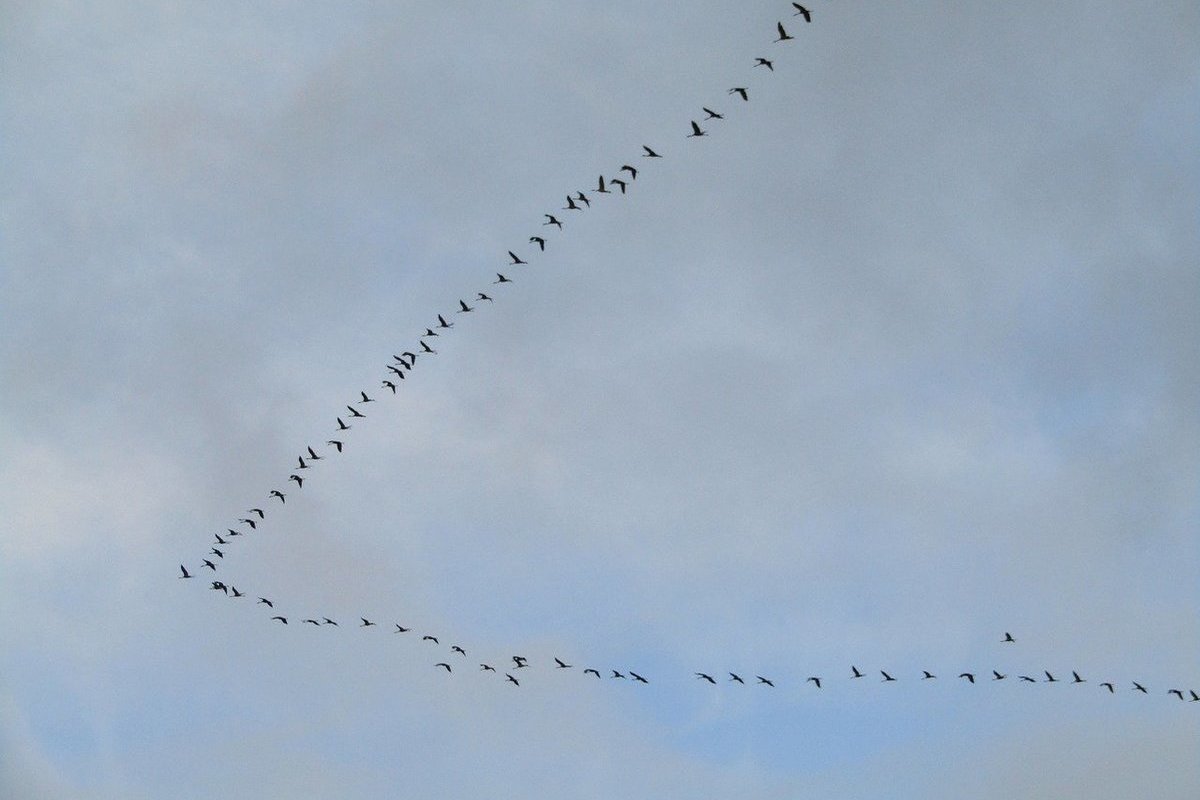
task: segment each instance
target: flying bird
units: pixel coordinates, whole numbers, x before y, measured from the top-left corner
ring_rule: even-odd
[[[435,668],[439,667],[443,668],[449,673],[453,672],[451,667],[448,663],[442,662],[438,662],[440,663],[434,664]]]
[[[598,188],[595,190],[599,193],[612,193],[606,188],[605,183],[604,176],[600,175],[598,179]]]
[[[617,171],[624,171],[629,173],[631,180],[636,180],[638,171],[635,167],[625,164]]]
[[[699,137],[707,135],[707,132],[702,130],[694,120],[691,121],[692,133],[688,134],[686,138],[690,138]]]
[[[316,460],[322,460],[323,457],[319,456],[313,449],[311,446],[306,448],[309,454],[311,460],[315,461]]]
[[[264,519],[265,515],[264,511],[260,508],[252,508],[247,511],[247,513],[254,513],[258,515],[260,519]]]
[[[264,597],[259,597],[257,603],[258,604],[266,604],[269,608],[273,608],[273,602],[268,599]]]
[[[448,322],[443,315],[439,314],[437,316],[439,328],[449,328],[453,327],[453,323]],[[415,353],[414,356],[415,359]]]
[[[214,547],[210,549],[210,553],[217,555],[217,557],[222,558],[224,557],[224,552]]]
[[[457,645],[451,647],[452,651],[456,652],[465,657],[466,653],[464,649]]]
[[[923,670],[923,675],[922,680],[935,679],[936,675],[933,674],[927,670]]]
[[[508,254],[512,260],[510,265],[520,265],[528,263],[517,256],[514,252],[510,250]]]
[[[566,668],[571,668],[572,665],[568,664],[564,662],[560,659],[554,656],[554,661],[556,662],[557,668],[563,669]]]
[[[1171,689],[1166,693],[1176,695],[1182,701],[1185,699],[1182,690],[1178,689]]]
[[[534,243],[538,245],[540,251],[545,251],[545,238],[538,236],[532,236],[528,239],[530,243]]]
[[[576,205],[572,196],[568,195],[567,198],[567,205],[561,210],[584,210]]]
[[[509,674],[506,673],[506,681],[514,684],[518,686],[520,685],[518,680]]]
[[[882,677],[883,675],[883,680],[880,682],[891,682],[896,680],[895,678],[889,675],[886,671],[880,670]]]
[[[1009,632],[1005,632],[1004,639],[1000,640],[1004,643],[1013,643],[1016,641]]]
[[[1083,679],[1077,672],[1073,670],[1072,673],[1073,678],[1072,683],[1081,683],[1086,682],[1086,679]]]
[[[777,29],[779,34],[778,38],[773,41],[776,43],[794,39],[794,37],[788,34],[781,22],[777,22]]]
[[[365,415],[360,412],[352,406],[347,405],[346,407],[350,413],[351,417],[365,418]]]
[[[283,616],[274,616],[270,618],[274,621],[278,621],[285,625],[288,624],[287,618]]]
[[[1099,685],[1108,689],[1111,694],[1115,693],[1115,689],[1114,685],[1110,682],[1104,682]]]
[[[481,301],[494,302],[493,298],[484,293],[480,292],[481,293],[477,293],[476,301]]]
[[[775,685],[772,680],[770,680],[761,676],[756,676],[759,683],[764,684],[773,688]]]
[[[498,280],[491,282],[494,284],[499,284],[512,282],[512,280],[506,277],[500,273],[496,273]]]
[[[644,145],[643,146],[643,151],[644,149],[643,157],[656,158],[661,158],[662,156],[649,147]]]
[[[612,178],[610,181],[610,185],[616,185],[620,187],[621,194],[625,194],[627,185],[625,181],[617,178]]]
[[[1133,685],[1134,690],[1139,691],[1143,693],[1148,693],[1146,688],[1134,680]]]
[[[297,469],[307,469],[308,465],[304,462],[303,457],[298,457],[298,464]]]
[[[707,681],[711,684],[715,685],[716,683],[714,678],[708,674],[697,672],[695,675],[697,679],[702,679]]]
[[[328,440],[326,444],[334,446],[339,453],[342,452],[343,442],[336,440]]]
[[[1044,670],[1044,674],[1046,675],[1046,682],[1057,682],[1057,679],[1049,672]]]
[[[302,487],[303,482],[303,478],[295,474],[290,474],[288,480],[294,481],[298,484],[298,488]]]
[[[597,669],[591,668],[586,668],[583,672],[583,674],[593,674],[597,679],[601,678],[600,674]]]
[[[702,107],[702,110],[707,114],[705,120],[714,119],[723,120],[724,116],[721,114],[710,109],[706,107]]]
[[[339,417],[337,418],[338,426],[338,430],[348,430],[352,427],[346,424],[345,424],[343,420]]]
[[[741,677],[734,673],[730,672],[730,682],[737,682],[744,685],[744,681]]]
[[[576,198],[586,206],[590,208],[590,200],[586,197],[582,191],[577,191]]]
[[[360,390],[361,400],[360,402],[363,403],[374,402],[374,400],[368,397],[364,392]]]
[[[241,523],[249,525],[253,530],[257,529],[256,528],[256,522],[249,518],[243,518],[238,520],[240,524]],[[230,531],[231,535],[239,535],[239,532],[233,531],[230,529],[226,529]]]
[[[748,101],[748,87],[734,87],[729,90],[728,93],[729,95],[736,94],[740,95],[743,101]]]
[[[323,624],[328,625],[336,626],[340,627],[337,622],[327,617],[323,617]]]
[[[216,542],[216,544],[227,545],[228,541],[224,539],[218,534],[214,534]]]
[[[861,678],[865,675],[859,671],[855,665],[852,665],[851,670],[852,668],[852,679]]]
[[[365,627],[374,626],[375,623],[365,618],[360,617],[361,623],[359,627]]]
[[[396,627],[395,633],[402,633],[409,632],[412,628],[405,628],[399,624],[395,624],[395,629]]]
[[[807,678],[806,682],[813,682],[819,690],[821,687],[821,680],[819,677],[811,676]]]
[[[468,306],[464,301],[460,299],[460,308],[457,313],[468,313],[474,310],[473,307]]]
[[[489,671],[496,672],[495,668],[490,665],[481,663],[480,666],[481,671]]]
[[[422,340],[420,343],[423,352],[430,354],[437,354],[437,351],[430,347],[427,343]]]
[[[1033,677],[1024,675],[1020,675],[1019,680],[1023,682],[1030,682],[1037,683]]]
[[[230,586],[230,589],[234,598],[240,598],[245,596],[245,593],[241,592],[234,586]]]
[[[212,590],[218,590],[222,591],[228,596],[228,591],[226,586],[223,582],[219,581],[212,581],[210,588]]]
[[[522,656],[515,655],[510,658],[518,667],[522,666],[526,666],[527,658]]]
[[[388,380],[383,380],[381,386],[384,387],[389,388],[393,394],[396,394],[397,387],[393,382]]]
[[[630,670],[629,675],[636,681],[644,684],[648,684],[648,680],[641,676],[637,673]]]
[[[620,672],[614,669],[611,670],[612,673],[611,678],[614,679],[624,679],[627,677]]]
[[[965,678],[972,684],[974,684],[975,680],[974,674],[966,672],[959,674],[959,678]]]
[[[209,568],[215,572],[216,568],[215,564],[209,560],[205,559],[203,561],[203,565]]]
[[[269,497],[277,497],[282,504],[286,502],[284,493],[278,490],[271,490]]]
[[[773,62],[765,58],[760,57],[756,59],[755,67],[760,66],[766,66],[769,70],[773,72]]]
[[[181,575],[177,577],[181,579],[188,579],[193,577],[188,571],[185,566],[180,564]]]
[[[998,671],[993,669],[993,680],[1004,680],[1007,676],[998,672]]]
[[[561,229],[563,227],[561,222],[555,217],[552,215],[546,214],[544,215],[548,221],[543,223],[543,225],[554,225]]]
[[[306,619],[302,620],[302,624],[312,624],[319,627],[322,624],[318,621],[310,618],[311,619]]]
[[[431,641],[436,644],[440,644],[439,639],[431,635],[425,635],[422,637],[422,641]]]
[[[806,23],[811,22],[811,14],[805,7],[792,1],[792,4],[797,10],[793,16],[803,16]]]

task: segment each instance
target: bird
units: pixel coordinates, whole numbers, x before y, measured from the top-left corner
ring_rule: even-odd
[[[278,621],[285,625],[288,624],[287,618],[283,616],[274,616],[270,618],[274,621]]]
[[[530,243],[534,243],[538,245],[540,251],[545,251],[545,238],[538,236],[532,236],[528,239]]]
[[[240,598],[245,596],[245,592],[241,592],[234,586],[230,586],[230,590],[234,598]]]
[[[365,392],[360,390],[361,400],[360,402],[363,403],[374,402],[374,400],[368,397]]]
[[[350,413],[351,417],[365,418],[365,415],[353,407],[348,405],[346,407]]]
[[[328,440],[326,444],[334,446],[339,453],[342,452],[343,446],[343,442],[336,440]]]
[[[228,591],[226,586],[223,582],[219,581],[212,581],[210,588],[212,590],[218,590],[222,591],[228,596]]]
[[[1182,702],[1184,699],[1183,692],[1179,689],[1171,689],[1166,693],[1176,695]]]
[[[396,394],[397,387],[393,382],[388,380],[383,380],[381,386],[382,386],[390,389],[393,394]]]
[[[323,624],[328,625],[336,626],[340,627],[337,622],[327,617],[323,617]]]
[[[975,678],[972,673],[965,672],[959,675],[960,678],[965,678],[970,682],[968,683],[974,684]]]
[[[306,448],[309,454],[311,460],[322,460],[323,457],[318,455],[311,446]]]
[[[648,684],[648,680],[641,676],[637,673],[630,670],[629,675],[636,681],[644,684]]]
[[[477,294],[476,300],[481,301],[494,302],[493,298],[481,292]]]
[[[298,457],[298,464],[297,469],[307,469],[308,465],[304,462],[303,457]]]
[[[630,180],[636,180],[638,171],[635,167],[625,164],[617,171],[624,171],[630,173]]]
[[[575,198],[586,206],[590,208],[590,200],[586,197],[582,191],[577,191]]]
[[[612,672],[611,679],[624,679],[627,677],[617,670],[613,669],[610,671]]]
[[[1030,676],[1023,675],[1019,676],[1019,680],[1025,682],[1036,682],[1034,678]]]
[[[568,664],[564,662],[560,659],[554,656],[554,661],[556,662],[557,668],[563,669],[567,668],[571,668],[572,665]]]
[[[203,565],[209,568],[215,572],[216,568],[215,564],[209,560],[205,559],[203,561]]]
[[[748,87],[735,87],[728,90],[729,95],[736,94],[740,95],[743,100],[748,102]]]
[[[927,670],[923,670],[923,675],[922,680],[935,679],[936,675],[933,674]]]
[[[252,508],[247,511],[247,513],[254,513],[258,515],[260,519],[264,519],[265,515],[264,511],[260,508]]]
[[[214,547],[210,549],[210,553],[217,555],[217,557],[222,558],[224,557],[224,552]]]
[[[514,684],[518,686],[520,685],[518,680],[511,675],[506,673],[506,681]]]
[[[240,524],[241,523],[246,524],[250,526],[252,530],[256,530],[256,522],[249,518],[243,518],[238,520]],[[228,529],[231,535],[240,535],[240,532]]]
[[[1103,687],[1107,688],[1110,694],[1115,693],[1115,689],[1114,685],[1110,682],[1102,682],[1100,685]]]
[[[649,147],[644,145],[642,145],[644,152],[642,157],[657,158],[661,158],[662,156]]]
[[[706,120],[713,119],[723,120],[724,116],[721,114],[710,109],[706,107],[702,107],[702,109],[706,114]]]
[[[554,225],[561,229],[563,227],[561,222],[555,217],[552,215],[546,214],[544,215],[548,221],[543,223],[543,225]]]
[[[851,670],[852,668],[852,679],[861,678],[865,675],[859,671],[855,665],[852,665]]]
[[[600,175],[598,179],[598,187],[595,191],[598,193],[612,193],[606,188],[605,183],[604,176]]]
[[[697,672],[695,674],[696,678],[708,681],[711,684],[715,685],[716,683],[714,678],[708,674]]]
[[[773,681],[768,679],[761,676],[756,675],[757,681],[762,684],[772,687],[776,686]]]
[[[528,666],[527,665],[528,658],[521,656],[515,655],[510,658],[518,667]]]
[[[427,343],[422,340],[420,343],[423,352],[430,354],[437,354],[437,351],[430,347]]]
[[[1200,702],[1200,697],[1195,690],[1189,690],[1190,698],[1190,702]]]
[[[620,187],[621,194],[625,194],[627,185],[625,181],[617,178],[611,178],[610,181],[610,185],[616,185]]]
[[[702,130],[694,120],[691,121],[692,133],[688,134],[686,138],[690,138],[699,137],[707,135],[707,132]]]
[[[481,671],[489,671],[496,672],[495,668],[492,666],[487,664],[481,663],[480,668]]]
[[[449,673],[453,672],[451,667],[448,663],[442,662],[438,662],[440,663],[434,664],[435,668],[439,667],[443,668]]]
[[[1016,640],[1013,637],[1010,632],[1005,632],[1004,637],[1001,641],[1004,643],[1015,643]]]
[[[741,677],[734,673],[730,672],[730,682],[737,682],[744,685],[744,681]]]
[[[499,284],[512,282],[512,280],[506,277],[502,273],[497,273],[497,280],[492,282],[494,284]]]
[[[766,66],[769,70],[773,72],[773,62],[765,58],[760,57],[756,59],[755,67],[760,66]]]
[[[185,566],[181,564],[180,566],[181,574],[178,579],[189,579],[193,577],[188,571]]]
[[[1004,680],[1007,676],[998,672],[998,671],[993,669],[993,680]]]
[[[780,37],[774,40],[776,43],[794,39],[794,37],[788,34],[781,22],[777,22],[777,29]]]
[[[821,687],[821,680],[819,677],[811,676],[807,678],[806,682],[813,682],[819,690]]]
[[[360,617],[361,623],[359,627],[365,627],[374,626],[375,623],[365,618]]]
[[[421,338],[438,336],[439,334],[433,331],[431,328],[427,327]],[[404,359],[397,356],[393,355],[393,358],[402,363],[404,363]]]
[[[1044,674],[1046,675],[1046,682],[1057,682],[1057,679],[1049,672],[1044,670]]]
[[[1083,679],[1077,672],[1073,670],[1072,673],[1073,678],[1072,683],[1081,683],[1086,682],[1086,679]]]
[[[397,623],[395,626],[396,630],[393,632],[398,633],[402,633],[409,632],[412,628],[406,628]]]
[[[880,670],[882,677],[883,675],[883,680],[880,682],[891,682],[896,680],[895,678],[889,675],[886,671]]]
[[[284,493],[278,490],[271,490],[269,497],[277,497],[282,504],[286,502]]]
[[[309,623],[307,624],[312,624],[315,626],[320,626],[321,624],[320,622],[314,619],[302,619],[302,624]]]
[[[337,418],[338,426],[338,430],[348,430],[352,427],[346,424],[345,424],[343,420],[339,417]]]
[[[599,671],[593,668],[586,668],[583,672],[583,674],[590,674],[594,675],[598,679],[601,677]]]
[[[804,7],[798,3],[792,2],[792,4],[798,11],[792,16],[803,16],[806,22],[811,22],[811,16],[809,11]]]
[[[405,365],[407,369],[412,369],[416,359],[417,355],[409,351],[404,351],[401,355],[407,358],[411,363],[406,363]],[[437,315],[440,321],[442,319],[441,315]],[[450,328],[452,324],[445,326]]]
[[[431,641],[436,644],[440,644],[438,638],[431,635],[425,635],[422,637],[422,641]]]
[[[215,538],[215,543],[222,545],[227,545],[228,541],[224,539],[218,534],[214,534]]]
[[[562,209],[564,210],[584,210],[575,204],[573,196],[567,195],[567,204],[569,204]]]
[[[474,310],[473,307],[468,306],[462,299],[459,300],[460,308],[457,313],[468,313]]]
[[[437,316],[439,328],[449,328],[453,327],[453,323],[449,322],[445,319],[443,315],[439,314]],[[415,359],[415,353],[414,356]]]
[[[514,252],[510,250],[508,254],[512,260],[510,265],[520,265],[529,263],[517,256]]]
[[[1134,690],[1139,691],[1143,693],[1148,693],[1147,689],[1134,680],[1133,685]]]
[[[266,604],[269,608],[273,608],[273,602],[265,597],[259,597],[257,603],[258,604]]]
[[[466,653],[464,649],[457,645],[451,647],[452,651],[456,652],[465,657]]]
[[[288,480],[294,481],[298,484],[298,488],[302,487],[303,482],[303,478],[295,474],[290,474]]]

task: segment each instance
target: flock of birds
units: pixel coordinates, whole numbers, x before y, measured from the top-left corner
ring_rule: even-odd
[[[481,290],[469,299],[459,299],[455,311],[436,314],[436,322],[425,328],[412,348],[394,356],[377,390],[395,394],[419,360],[438,354],[432,342],[456,327],[446,316],[473,313],[484,303],[494,303],[494,297]],[[226,528],[224,536],[218,532],[207,554],[191,569],[180,563],[179,579],[195,579],[206,569],[212,572],[209,589],[234,600],[249,598],[248,593],[216,577],[231,545],[266,522],[267,510],[256,506],[238,518],[237,527]],[[360,390],[358,399],[345,406],[346,411],[335,416],[336,424],[321,453],[311,446],[305,446],[285,481],[302,490],[309,469],[343,450],[356,421],[367,417],[363,408],[377,399]],[[504,681],[520,687],[520,671],[535,666],[527,657],[518,655],[472,663],[464,646],[449,643],[442,652],[452,654],[444,661],[431,661],[432,669],[452,673],[463,668],[482,674],[503,675]],[[1090,682],[1073,669],[1070,679],[1057,677],[1049,671],[1011,675],[993,669],[989,672],[962,671],[954,679],[974,685],[978,682],[1059,683],[1084,684]],[[625,162],[611,176],[599,175],[593,195],[625,195],[642,170]],[[300,617],[276,612],[276,602],[258,595],[253,605],[266,607],[270,621],[280,626],[342,627],[329,616]],[[720,683],[745,685],[751,677],[754,685],[768,689],[776,687],[778,678],[749,673],[715,673],[696,671],[692,679],[715,686]],[[582,212],[591,207],[592,198],[582,190],[566,194],[566,205],[545,216],[540,226],[562,231],[569,212]],[[595,679],[622,680],[636,684],[650,684],[648,678],[630,669],[583,667],[579,674]],[[702,119],[690,121],[690,131],[683,138],[699,138],[710,134],[700,125],[725,120],[725,114],[701,105]],[[1200,702],[1200,697],[1194,689],[1170,688],[1166,693],[1183,701]],[[728,88],[727,95],[739,102],[750,102],[750,89],[746,85]],[[544,660],[544,666],[555,671],[576,669],[574,665],[556,656]],[[781,20],[776,26],[776,45],[795,40]],[[772,58],[755,57],[752,67],[773,73],[776,65]],[[287,492],[275,487],[266,494],[266,500],[287,504]],[[531,235],[527,241],[542,253],[549,243],[545,235]],[[818,691],[829,678],[810,674],[802,681]],[[808,9],[793,1],[794,14],[808,24],[813,19]],[[640,157],[648,160],[664,158],[656,149],[643,144]],[[509,268],[529,264],[513,250],[507,250]],[[442,647],[440,636],[424,633],[419,640],[436,648]],[[1114,695],[1119,684],[1107,679],[1094,685]],[[1149,695],[1150,691],[1142,682],[1130,681],[1127,690]],[[514,279],[498,271],[492,285],[512,284]],[[414,628],[391,622],[393,634],[410,634]],[[850,666],[849,680],[858,680],[868,676],[855,665]],[[375,621],[360,616],[358,629],[379,628]],[[879,670],[881,684],[899,681],[889,671]],[[923,669],[918,681],[938,680],[938,674]],[[1006,632],[1000,642],[1015,645],[1016,639]]]

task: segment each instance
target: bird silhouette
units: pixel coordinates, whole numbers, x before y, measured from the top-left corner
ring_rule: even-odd
[[[798,3],[792,2],[792,4],[797,10],[793,16],[803,16],[806,23],[811,22],[811,15],[808,9]]]
[[[617,178],[612,178],[609,183],[612,185],[617,185],[620,189],[621,194],[625,194],[627,185],[625,181]]]
[[[216,544],[227,545],[228,541],[224,539],[218,534],[214,534]]]
[[[935,679],[936,675],[933,674],[927,670],[923,670],[923,675],[922,680]]]
[[[304,461],[303,457],[298,457],[298,464],[297,469],[307,469],[308,465]]]
[[[811,682],[815,684],[816,688],[821,689],[821,679],[815,676],[811,676],[806,679],[806,682]]]
[[[241,523],[246,524],[250,526],[252,530],[256,530],[256,522],[249,518],[243,518],[238,520],[240,524]],[[231,529],[226,529],[230,531],[231,535],[240,535],[239,532],[235,531]]]
[[[203,559],[203,566],[207,567],[216,572],[216,567],[214,563],[207,559]]]
[[[319,627],[321,624],[320,622],[314,619],[304,619],[301,624],[312,624]]]
[[[755,67],[760,66],[766,66],[769,70],[773,72],[773,62],[765,58],[758,57],[760,58],[756,58]]]
[[[852,668],[852,679],[855,679],[864,677],[864,674],[859,671],[855,665],[852,665],[851,670]]]
[[[1015,643],[1016,640],[1012,637],[1011,633],[1005,631],[1004,637],[1001,641],[1004,643]]]
[[[776,43],[794,39],[794,37],[788,34],[781,22],[777,22],[777,27],[779,37],[773,41]]]
[[[600,674],[597,669],[591,668],[587,668],[583,670],[583,674],[590,674],[594,675],[597,679],[602,678]]]
[[[744,685],[744,681],[741,677],[734,673],[730,672],[730,682],[737,682]]]
[[[256,604],[266,604],[269,608],[273,608],[273,602],[265,597],[259,597]]]
[[[241,592],[234,586],[230,586],[230,590],[233,598],[240,598],[245,596],[245,592]]]
[[[724,119],[723,115],[710,109],[706,107],[702,107],[702,109],[706,114],[705,120],[715,119],[720,120]]]
[[[1020,675],[1019,680],[1023,682],[1029,682],[1034,683],[1036,682],[1033,677],[1024,675]]]
[[[612,193],[606,188],[605,183],[604,176],[600,175],[598,178],[598,187],[595,191],[598,193]]]
[[[576,205],[573,197],[569,195],[567,197],[567,205],[561,210],[577,210],[582,211],[583,209]]]
[[[274,621],[278,621],[285,625],[288,624],[287,618],[283,616],[274,616],[270,618]]]
[[[326,443],[335,447],[338,453],[342,452],[343,446],[343,442],[336,440],[328,440]]]
[[[224,552],[214,547],[210,549],[210,553],[216,555],[220,558],[224,558]]]
[[[577,191],[576,195],[576,199],[583,203],[586,206],[590,208],[590,200],[586,197],[582,191]]]
[[[493,298],[484,293],[480,292],[481,293],[477,293],[476,301],[481,301],[494,302]]]
[[[350,413],[351,417],[364,418],[366,416],[353,407],[348,405],[346,407]]]
[[[1082,683],[1086,682],[1086,679],[1083,679],[1076,671],[1072,671],[1073,680],[1071,681],[1074,683]]]
[[[399,624],[395,624],[395,629],[396,627],[395,633],[404,633],[409,632],[412,628],[405,628]]]
[[[543,223],[543,225],[554,225],[561,229],[563,228],[561,221],[552,215],[546,214],[544,215],[548,221]]]
[[[351,429],[351,426],[347,425],[340,417],[337,418],[338,426],[338,430],[347,430]]]
[[[301,488],[303,483],[303,478],[295,474],[291,474],[287,480],[294,481],[298,484],[298,488]]]
[[[1185,699],[1182,690],[1178,689],[1171,689],[1166,693],[1175,695],[1182,701]]]
[[[707,135],[707,132],[702,130],[694,120],[691,121],[692,133],[688,134],[686,138],[690,138],[699,137]]]
[[[1115,693],[1115,689],[1114,685],[1110,682],[1104,682],[1100,684],[1103,687],[1107,688],[1110,693],[1111,694]]]
[[[474,308],[467,305],[462,299],[459,300],[460,308],[458,309],[458,313],[468,313],[474,310]]]
[[[456,652],[465,657],[467,655],[465,650],[461,646],[455,645],[451,647],[452,652]]]
[[[510,265],[520,265],[528,263],[517,256],[514,252],[510,250],[508,254],[512,260]]]
[[[432,348],[425,342],[421,341],[420,343],[422,351],[429,354],[437,354],[437,351]]]
[[[497,672],[493,666],[487,664],[481,663],[480,666],[480,671],[488,671]]]
[[[768,679],[761,676],[756,676],[758,682],[774,688],[775,685],[773,681]]]
[[[642,145],[644,152],[642,157],[657,158],[661,158],[662,156],[649,147],[644,145]]]
[[[340,627],[337,622],[327,617],[323,617],[323,624],[335,626]]]
[[[381,386],[385,388],[389,388],[393,394],[396,394],[397,388],[393,382],[388,380],[382,381]]]
[[[212,590],[219,590],[228,595],[228,591],[226,586],[223,582],[219,581],[212,581],[210,588]]]
[[[612,672],[611,679],[625,679],[626,676],[617,670],[613,669],[610,671]]]
[[[494,284],[499,284],[512,282],[512,280],[506,277],[502,273],[497,273],[497,280],[492,282]]]
[[[748,101],[748,87],[734,87],[729,90],[728,93],[729,95],[736,94],[740,95],[743,101]]]
[[[442,662],[438,662],[440,663],[434,664],[435,668],[440,667],[445,669],[449,673],[453,672],[451,667],[448,663]]]
[[[375,623],[365,618],[360,617],[361,623],[359,627],[365,627],[374,626]]]
[[[1143,693],[1148,693],[1147,689],[1134,680],[1133,685],[1134,690],[1139,691]]]
[[[278,498],[282,504],[286,502],[284,493],[278,490],[271,490],[270,494],[269,496]]]
[[[538,245],[540,251],[545,251],[545,238],[538,236],[532,236],[528,239],[530,243],[534,243]]]
[[[636,180],[638,172],[636,168],[628,164],[624,164],[618,171],[628,172],[630,176],[630,180]]]
[[[630,677],[636,681],[644,684],[648,684],[648,680],[643,677],[637,673],[630,670],[629,673]]]
[[[318,455],[311,446],[306,448],[311,460],[315,461],[324,459],[323,457]]]
[[[431,641],[436,644],[440,644],[440,643],[437,637],[430,635],[425,635],[422,637],[422,641]]]
[[[710,675],[703,673],[697,672],[695,674],[696,678],[708,681],[710,684],[715,685],[716,683],[715,679]]]
[[[253,513],[257,514],[260,519],[264,519],[265,515],[264,511],[260,508],[252,508],[247,511],[247,513]]]
[[[520,685],[517,679],[511,675],[506,673],[506,681],[518,686]]]
[[[1200,697],[1195,690],[1189,690],[1190,698],[1190,702],[1200,702]]]
[[[1004,680],[1007,676],[998,672],[998,671],[993,669],[993,680]]]
[[[560,659],[554,656],[554,660],[556,663],[557,668],[563,669],[565,668],[569,668],[573,665],[568,664],[564,662]]]
[[[892,682],[897,680],[886,672],[887,671],[880,670],[882,677],[883,675],[883,680],[880,682]]]
[[[970,682],[968,683],[974,684],[975,680],[974,674],[965,672],[959,675],[960,678],[965,678]]]
[[[181,564],[180,567],[181,575],[177,577],[180,579],[189,579],[193,577],[188,571],[185,566]]]
[[[515,655],[510,658],[518,667],[522,667],[527,666],[528,658],[521,656]]]
[[[1057,682],[1057,679],[1049,672],[1044,670],[1044,674],[1046,675],[1046,682]]]

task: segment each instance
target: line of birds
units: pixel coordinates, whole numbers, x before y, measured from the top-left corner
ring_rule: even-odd
[[[334,437],[325,441],[326,455],[307,445],[284,483],[295,483],[297,491],[304,486],[306,471],[333,452],[342,453],[346,443],[345,433],[354,427],[346,421],[367,418],[361,407],[377,401],[361,390],[357,400],[345,406],[346,413],[337,415]],[[437,313],[436,320],[418,338],[415,348],[392,356],[393,362],[386,365],[387,375],[378,388],[397,394],[398,386],[414,368],[418,358],[439,353],[430,342],[456,326],[444,313]],[[599,175],[593,194],[626,194],[631,184],[638,179],[640,168],[624,162],[611,176]],[[195,570],[210,569],[214,574],[227,555],[224,549],[248,532],[229,526],[224,535],[214,533],[215,541]],[[683,138],[699,138],[710,134],[700,124],[726,119],[724,114],[702,105],[703,118],[690,121],[690,132]],[[566,204],[558,212],[581,212],[591,207],[592,198],[579,190],[566,196]],[[494,303],[494,297],[481,290],[469,301],[459,298],[455,315],[475,312],[483,302]],[[263,507],[249,508],[237,522],[255,532],[268,516]],[[649,680],[636,671],[608,668],[609,679],[648,684]],[[212,580],[210,588],[236,600],[248,594],[220,580]],[[298,618],[298,626],[340,627],[337,621],[325,616]],[[540,226],[563,230],[564,224],[557,214],[546,213]],[[795,39],[780,20],[776,26],[775,43],[784,43]],[[727,94],[749,103],[751,90],[746,86],[729,87]],[[776,65],[771,58],[756,57],[752,66],[773,73]],[[541,253],[546,250],[547,237],[533,234],[527,241]],[[509,268],[530,264],[513,250],[507,250]],[[286,505],[287,494],[277,487],[268,492],[267,499]],[[641,159],[660,159],[664,156],[649,145],[642,145]],[[512,655],[512,672],[532,666],[527,658]],[[718,679],[708,672],[694,672],[694,679],[716,686]],[[796,15],[811,23],[811,12],[799,3],[792,3]],[[754,684],[774,688],[776,679],[754,674]],[[747,681],[738,673],[731,672],[720,682],[743,684]],[[515,280],[498,271],[492,285],[510,284]],[[274,614],[269,620],[285,627],[290,624],[288,615]],[[481,662],[477,671],[501,674],[493,663]],[[574,666],[554,656],[554,670],[571,670]],[[438,661],[432,666],[452,674],[454,667],[450,661]],[[589,666],[580,673],[600,680],[601,670]],[[974,685],[977,673],[963,671],[957,677]],[[465,648],[451,644],[449,651],[464,659],[468,656]],[[273,600],[259,596],[256,604],[275,611]],[[808,676],[805,682],[822,689],[822,676]],[[375,628],[377,623],[361,616],[358,628]],[[420,639],[440,647],[439,637],[425,633]],[[888,671],[880,670],[883,684],[898,681]],[[179,577],[186,580],[195,576],[182,563]],[[1116,685],[1108,680],[1097,685],[1114,694]],[[855,665],[851,667],[851,680],[866,677]],[[990,680],[999,682],[1009,677],[993,669]],[[394,622],[396,634],[409,633],[413,629]],[[504,671],[505,681],[519,686],[521,680]],[[1039,682],[1030,675],[1018,675],[1017,682]],[[921,680],[936,680],[936,674],[924,670]],[[1044,671],[1046,683],[1060,682],[1050,672]],[[1088,682],[1073,670],[1071,683]],[[1142,684],[1133,681],[1133,691],[1149,692]],[[1185,699],[1182,689],[1171,689],[1169,693]],[[1195,690],[1189,690],[1191,701],[1200,701]],[[1016,641],[1007,633],[1003,641],[1010,643]]]

